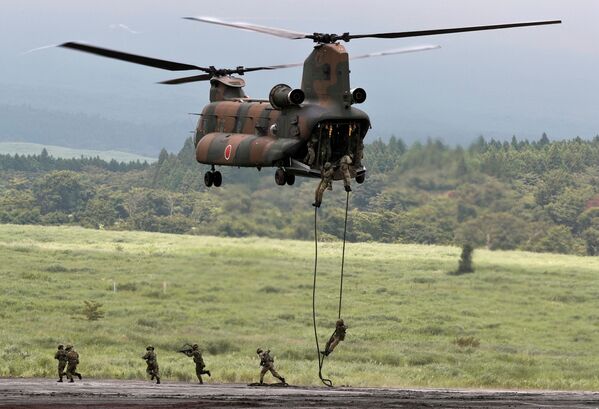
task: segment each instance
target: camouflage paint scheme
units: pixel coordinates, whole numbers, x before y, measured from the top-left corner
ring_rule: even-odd
[[[290,105],[278,109],[266,101],[250,100],[243,91],[244,80],[229,76],[214,77],[211,81],[210,103],[204,107],[197,125],[195,140],[197,161],[204,164],[258,168],[276,166],[301,175],[319,177],[321,164],[317,158],[311,169],[306,165],[307,172],[294,172],[292,160],[301,162],[307,151],[307,142],[314,135],[326,128],[324,124],[351,124],[356,130],[356,137],[363,139],[371,124],[367,113],[352,107],[352,95],[350,90],[348,53],[341,44],[318,44],[305,61],[301,88],[305,95],[305,101],[299,105]],[[337,145],[331,160],[336,160],[350,151],[355,152],[356,141],[341,146]],[[351,169],[352,177],[366,169]],[[338,171],[333,179],[339,180],[342,176]]]

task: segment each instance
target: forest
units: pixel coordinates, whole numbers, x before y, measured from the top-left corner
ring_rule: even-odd
[[[477,248],[593,255],[599,254],[599,135],[591,140],[575,139],[552,142],[545,133],[538,141],[519,140],[514,136],[511,141],[487,140],[482,136],[467,147],[451,146],[435,140],[408,145],[394,136],[388,141],[377,140],[365,146],[364,162],[368,170],[366,181],[360,185],[354,183],[349,205],[348,236],[349,241],[457,245],[470,244]],[[192,139],[187,139],[178,154],[163,150],[154,164],[107,162],[98,158],[56,159],[44,152],[39,155],[0,155],[0,223],[55,225],[79,225],[95,229],[128,230],[236,237],[251,236],[313,240],[313,196],[318,180],[299,178],[294,186],[275,186],[273,169],[223,169],[223,188],[205,188],[202,175],[209,167],[196,163]],[[319,222],[323,241],[341,238],[346,197],[341,182],[335,182],[333,192],[326,192]]]

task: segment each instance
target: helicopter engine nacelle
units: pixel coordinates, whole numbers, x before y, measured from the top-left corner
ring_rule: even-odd
[[[293,89],[289,86],[285,84],[278,84],[271,89],[269,96],[269,101],[272,106],[276,109],[280,109],[294,105],[300,105],[304,101],[305,97],[304,92],[300,89]]]
[[[365,102],[367,96],[366,91],[362,88],[355,88],[350,91],[351,93],[352,99],[352,103],[359,104]]]

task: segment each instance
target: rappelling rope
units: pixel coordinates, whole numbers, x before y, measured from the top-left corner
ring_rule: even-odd
[[[315,206],[314,221],[314,232],[315,250],[313,282],[313,295],[312,300],[313,324],[319,368],[319,378],[326,386],[331,387],[333,386],[332,381],[322,376],[322,369],[325,356],[321,354],[317,332],[316,315],[316,286],[318,257],[318,241],[317,214],[318,208]],[[347,192],[346,200],[345,219],[344,224],[343,245],[341,269],[340,282],[340,289],[338,314],[339,320],[341,317],[342,298],[343,290],[343,284],[344,262],[345,249],[347,225],[348,208],[349,198],[349,192]]]

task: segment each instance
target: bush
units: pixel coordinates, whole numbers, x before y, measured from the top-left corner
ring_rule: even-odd
[[[480,346],[480,340],[472,336],[467,336],[469,337],[459,337],[454,340],[454,343],[461,348],[465,348],[470,347],[475,348]]]
[[[83,310],[83,314],[87,319],[91,321],[95,321],[100,319],[104,317],[104,312],[101,310],[102,304],[98,302],[86,300]]]
[[[459,275],[469,273],[473,273],[474,269],[472,263],[472,254],[474,250],[471,244],[465,244],[462,248],[462,252],[460,258],[457,271],[451,272],[450,271],[450,275]]]

